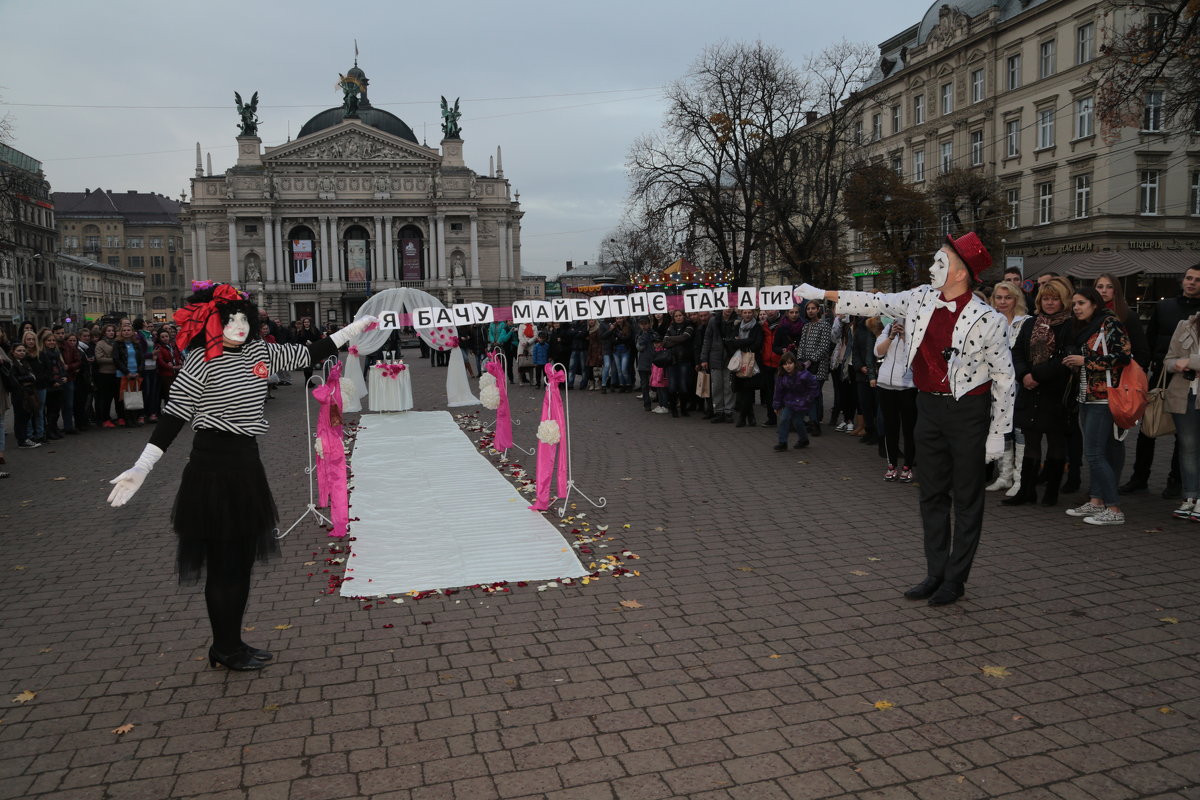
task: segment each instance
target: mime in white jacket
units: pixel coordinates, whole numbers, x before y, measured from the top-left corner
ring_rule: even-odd
[[[927,568],[926,579],[904,593],[909,599],[926,599],[935,606],[953,603],[963,596],[982,529],[987,462],[998,459],[1004,451],[1004,435],[1012,429],[1015,377],[1007,340],[1007,319],[969,291],[973,280],[991,265],[991,257],[973,231],[957,239],[949,238],[933,259],[929,284],[901,293],[879,293],[826,291],[804,284],[795,291],[798,298],[835,301],[838,313],[865,317],[881,315],[904,319],[909,338],[909,362],[917,389],[916,456]]]

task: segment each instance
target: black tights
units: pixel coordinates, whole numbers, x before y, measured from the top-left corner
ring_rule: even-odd
[[[257,547],[255,540],[238,542],[209,542],[206,548],[206,570],[205,598],[213,636],[213,647],[221,654],[231,654],[242,647],[241,634],[242,621],[248,598],[251,574]]]

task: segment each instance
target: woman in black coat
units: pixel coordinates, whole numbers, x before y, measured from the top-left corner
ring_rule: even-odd
[[[1062,360],[1073,340],[1070,288],[1061,280],[1052,280],[1039,290],[1036,301],[1036,317],[1023,326],[1012,351],[1014,370],[1019,388],[1015,404],[1015,424],[1021,427],[1025,438],[1025,449],[1021,469],[1021,488],[1017,494],[1002,501],[1003,505],[1022,505],[1036,501],[1036,482],[1042,459],[1042,438],[1046,440],[1045,463],[1046,486],[1042,501],[1043,506],[1056,505],[1067,456],[1067,440],[1070,401],[1066,399],[1071,381],[1071,370],[1062,364]]]
[[[735,409],[738,415],[736,427],[755,427],[754,402],[755,392],[759,385],[759,375],[762,366],[760,354],[763,347],[764,339],[763,329],[757,318],[757,312],[752,309],[742,309],[740,313],[740,320],[734,327],[733,349],[741,352],[744,359],[748,354],[755,358],[759,370],[753,376],[745,377],[734,376]]]

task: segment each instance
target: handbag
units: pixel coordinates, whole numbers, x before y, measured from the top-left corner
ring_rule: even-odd
[[[1160,369],[1155,388],[1150,390],[1147,395],[1147,405],[1141,421],[1141,432],[1146,436],[1152,438],[1173,434],[1175,430],[1174,418],[1166,409],[1166,391],[1165,387],[1167,370],[1164,364]]]
[[[737,372],[741,369],[742,351],[738,350],[732,355],[727,364],[727,369],[731,372]]]
[[[704,371],[698,371],[697,376],[696,387],[695,392],[698,397],[703,398],[711,398],[711,377],[709,373]]]
[[[760,371],[757,362],[757,360],[752,352],[739,351],[735,356],[738,360],[736,368],[732,367],[733,359],[731,358],[730,365],[736,376],[741,379],[748,379],[758,375]]]
[[[127,412],[132,411],[142,411],[145,407],[141,381],[140,377],[132,376],[121,377],[120,388],[124,407]]]
[[[662,368],[671,367],[674,363],[674,358],[670,348],[665,348],[656,350],[651,360],[652,365]]]
[[[1133,428],[1142,418],[1148,403],[1148,383],[1145,372],[1137,362],[1131,359],[1121,371],[1119,385],[1113,387],[1111,370],[1106,369],[1107,402],[1116,428],[1121,429],[1121,433],[1115,435],[1118,441],[1123,441],[1129,429]],[[1103,355],[1108,355],[1105,333],[1102,329],[1100,337]]]

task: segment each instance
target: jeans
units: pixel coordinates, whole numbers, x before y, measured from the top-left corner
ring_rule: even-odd
[[[822,423],[824,405],[823,400],[823,391],[824,381],[819,381],[817,391],[814,399],[810,407],[805,413],[805,418],[811,422],[818,424]]]
[[[158,380],[157,370],[143,370],[140,374],[142,381],[142,386],[145,406],[144,411],[146,415],[157,415],[160,411],[160,404]]]
[[[1084,403],[1079,406],[1084,456],[1089,468],[1090,487],[1089,495],[1094,498],[1100,498],[1106,506],[1120,506],[1118,484],[1125,457],[1125,443],[1115,439],[1113,428],[1113,419],[1107,403]]]
[[[797,443],[802,444],[809,441],[807,429],[804,423],[804,416],[806,412],[793,409],[785,405],[777,411],[777,439],[778,443],[786,445],[791,431],[795,431],[798,437]]]
[[[70,431],[75,430],[76,425],[75,416],[75,404],[76,384],[75,380],[68,380],[62,390],[61,397],[62,401],[61,410],[61,415],[64,431]]]
[[[29,429],[26,433],[25,438],[32,438],[36,440],[45,440],[45,408],[47,397],[47,389],[37,389],[36,393],[39,399],[39,407],[37,411],[30,415],[30,420]]]
[[[1196,407],[1197,398],[1195,393],[1189,393],[1186,406],[1187,410],[1184,414],[1172,414],[1176,429],[1176,439],[1178,444],[1182,494],[1183,498],[1192,499],[1200,498],[1200,411]]]
[[[578,374],[582,376],[582,381],[579,389],[586,389],[588,385],[591,373],[591,369],[587,365],[587,351],[572,351],[571,354],[568,372],[567,388],[574,388],[574,376]]]
[[[627,350],[618,350],[614,352],[614,357],[616,364],[616,376],[618,385],[623,386],[632,386],[633,382],[632,365],[632,360],[631,353]]]
[[[602,356],[603,362],[601,382],[601,386],[606,387],[614,385],[619,385],[620,381],[616,380],[617,372],[615,358],[614,354],[609,353]]]

